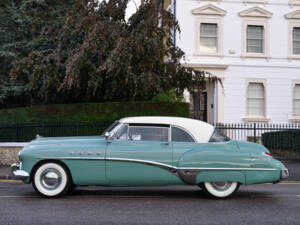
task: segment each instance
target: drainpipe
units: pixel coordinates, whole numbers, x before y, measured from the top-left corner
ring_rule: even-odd
[[[173,0],[173,8],[174,22],[175,23],[177,19],[175,18],[177,17],[176,12],[176,0]],[[174,40],[174,47],[176,47],[176,29],[175,26],[173,32],[174,38],[173,42]]]

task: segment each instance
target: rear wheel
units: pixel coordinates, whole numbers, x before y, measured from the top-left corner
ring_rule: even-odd
[[[202,184],[201,187],[208,196],[216,198],[225,198],[230,196],[234,194],[239,188],[239,183],[235,182],[206,182]]]
[[[55,197],[62,196],[68,192],[70,188],[71,184],[71,180],[68,171],[64,166],[57,163],[51,162],[47,163],[45,163],[39,166],[35,171],[33,177],[33,187],[42,195],[48,197]]]

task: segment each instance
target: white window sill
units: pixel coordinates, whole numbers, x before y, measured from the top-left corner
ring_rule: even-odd
[[[195,56],[209,56],[220,57],[224,57],[224,54],[222,53],[217,53],[203,52],[202,52],[195,53]]]
[[[290,118],[289,121],[292,123],[300,123],[300,116],[294,116]]]
[[[259,58],[270,59],[270,56],[263,54],[254,54],[244,53],[246,54],[242,54],[241,57],[244,58]]]
[[[261,117],[246,117],[242,119],[245,120],[243,121],[247,123],[252,122],[256,122],[265,123],[269,123],[270,119],[269,118]]]
[[[300,55],[292,55],[288,57],[288,60],[300,60]]]

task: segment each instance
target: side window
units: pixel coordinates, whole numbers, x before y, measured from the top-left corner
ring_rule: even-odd
[[[213,134],[210,139],[209,142],[227,142],[231,140],[231,139],[219,131],[220,130],[215,129]]]
[[[122,125],[118,131],[117,129],[117,132],[113,135],[112,139],[117,140],[127,140],[128,126],[129,125],[123,125],[123,127]]]
[[[172,127],[171,134],[172,141],[177,142],[194,142],[193,138],[186,132],[185,131],[181,129],[176,127]]]
[[[140,141],[162,141],[167,142],[168,140],[169,127],[161,127],[141,126],[130,126],[129,129],[129,140]]]

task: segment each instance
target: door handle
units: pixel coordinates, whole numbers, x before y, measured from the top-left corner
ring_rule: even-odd
[[[258,155],[255,153],[251,153],[250,156],[250,158],[258,158]]]
[[[163,143],[162,145],[169,145],[169,142],[165,142],[167,143]]]

